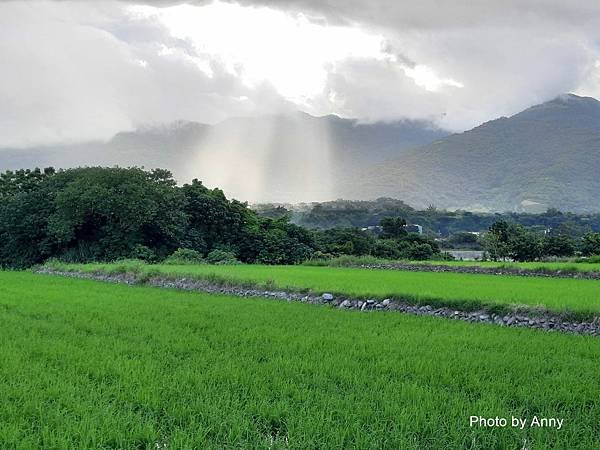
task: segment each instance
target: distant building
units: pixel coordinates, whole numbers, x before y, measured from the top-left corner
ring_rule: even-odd
[[[409,225],[404,225],[404,229],[408,232],[410,233],[414,233],[423,234],[423,228],[421,225],[415,224],[407,224]],[[379,233],[382,231],[382,227],[378,225],[374,226],[370,226],[364,227],[361,228],[362,231],[367,231],[375,233]]]
[[[447,250],[446,252],[452,255],[455,259],[459,260],[468,261],[472,261],[483,260],[484,252],[477,250]]]
[[[415,224],[409,224],[404,226],[407,232],[411,232],[421,234],[423,234],[423,228],[421,225]]]

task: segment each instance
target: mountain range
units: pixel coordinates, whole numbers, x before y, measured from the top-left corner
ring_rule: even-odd
[[[89,142],[22,149],[0,148],[0,170],[51,166],[64,168],[85,165],[162,167],[170,169],[181,183],[198,177],[208,186],[222,187],[228,195],[253,202],[290,202],[331,200],[335,198],[372,199],[379,197],[396,197],[416,207],[434,205],[439,208],[485,211],[543,211],[550,207],[579,212],[600,210],[600,102],[592,98],[566,94],[512,116],[492,120],[464,133],[452,134],[426,121],[402,121],[386,123],[366,123],[334,116],[314,117],[304,113],[232,119],[213,125],[184,121],[119,133],[106,142]]]
[[[0,170],[50,166],[63,168],[87,165],[160,167],[170,169],[179,182],[188,182],[194,178],[200,179],[208,186],[217,186],[233,197],[251,201],[319,201],[329,200],[343,194],[337,189],[348,176],[364,167],[397,157],[404,150],[431,142],[450,134],[425,121],[402,121],[386,123],[363,124],[351,119],[344,119],[333,115],[316,117],[300,112],[290,114],[230,119],[214,125],[183,121],[165,125],[140,128],[134,131],[118,133],[107,142],[89,142],[72,145],[60,145],[22,149],[0,148]]]
[[[592,98],[566,94],[542,104],[531,107],[509,118],[503,117],[483,124],[469,131],[449,136],[426,145],[403,152],[398,158],[364,168],[357,177],[365,182],[359,187],[348,181],[344,187],[349,198],[374,198],[382,195],[401,198],[409,204],[422,207],[429,204],[450,209],[462,209],[476,211],[513,211],[542,212],[551,207],[575,212],[600,211],[600,102]]]

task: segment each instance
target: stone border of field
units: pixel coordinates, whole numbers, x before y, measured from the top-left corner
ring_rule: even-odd
[[[231,295],[245,298],[257,297],[314,304],[326,305],[340,309],[357,310],[365,312],[376,311],[393,311],[417,315],[433,316],[476,323],[486,323],[512,327],[521,327],[600,337],[600,317],[595,318],[593,322],[577,322],[564,320],[560,315],[538,310],[534,315],[521,312],[498,314],[484,310],[474,311],[462,311],[451,308],[427,305],[416,305],[396,299],[361,299],[324,293],[320,295],[278,290],[270,290],[231,284],[222,284],[200,279],[176,278],[178,279],[155,276],[141,280],[133,274],[108,274],[99,272],[89,273],[70,271],[60,271],[47,268],[40,268],[35,273],[133,285],[141,285],[164,288],[169,288],[215,294]]]
[[[456,266],[433,264],[401,263],[401,262],[396,263],[353,264],[344,267],[368,269],[382,269],[421,272],[435,272],[439,273],[444,272],[454,273],[477,274],[507,276],[542,277],[555,278],[570,278],[581,279],[600,280],[600,271],[572,271],[550,270],[543,270],[512,268],[505,268],[474,266]]]

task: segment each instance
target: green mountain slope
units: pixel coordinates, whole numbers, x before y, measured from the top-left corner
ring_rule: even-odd
[[[438,207],[496,211],[511,210],[544,210],[548,207],[574,211],[600,211],[600,101],[570,94],[530,108],[509,118],[502,118],[488,122],[467,132],[453,135],[428,145],[406,151],[398,158],[368,167],[346,182],[344,189],[349,198],[375,198],[382,195],[400,198],[414,206],[434,205]]]

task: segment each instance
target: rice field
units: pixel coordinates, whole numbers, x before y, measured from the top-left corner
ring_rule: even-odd
[[[441,265],[463,267],[482,267],[487,268],[520,269],[536,271],[546,271],[550,272],[554,271],[573,272],[600,272],[600,263],[594,262],[559,262],[513,262],[491,261],[414,261],[410,263],[418,264]]]
[[[505,328],[392,313],[366,314],[310,305],[121,285],[21,272],[0,272],[0,448],[15,449],[276,449],[454,449],[554,448],[583,449],[600,448],[600,342],[597,338]],[[471,426],[471,416],[508,418],[507,426]],[[533,417],[562,419],[561,428],[532,426]],[[234,273],[253,278],[267,269],[238,267]],[[526,420],[524,428],[510,426],[512,416]],[[284,283],[290,267],[275,274]],[[300,280],[316,278],[308,271]]]
[[[477,274],[417,272],[393,270],[327,267],[297,266],[223,265],[145,265],[137,263],[112,264],[58,265],[63,270],[119,272],[135,272],[139,274],[161,274],[172,277],[187,277],[206,278],[237,283],[265,285],[274,288],[343,294],[356,297],[387,298],[401,298],[419,303],[442,304],[464,309],[472,309],[484,306],[494,306],[540,308],[556,312],[569,312],[591,317],[597,316],[600,311],[600,280],[485,275]]]
[[[491,268],[525,271],[545,272],[549,273],[558,271],[566,273],[590,273],[600,272],[600,263],[593,258],[589,261],[545,261],[523,262],[501,261],[453,260],[392,260],[377,258],[370,256],[350,256],[346,255],[330,259],[317,259],[305,261],[304,265],[313,266],[346,267],[369,266],[374,266],[390,264],[393,265],[399,263],[401,264],[458,267],[472,267]]]

